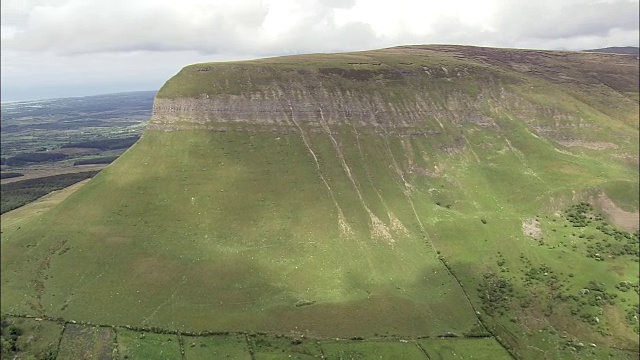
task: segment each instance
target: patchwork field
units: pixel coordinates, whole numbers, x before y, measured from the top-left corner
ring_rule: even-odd
[[[452,359],[461,356],[466,359],[510,359],[509,355],[493,338],[455,339],[443,338],[412,340],[379,338],[374,340],[348,339],[326,340],[259,333],[236,334],[224,333],[202,336],[155,332],[151,330],[133,330],[122,327],[100,326],[67,322],[50,319],[10,317],[3,318],[3,333],[17,333],[16,351],[11,354],[18,360],[36,354],[38,358],[80,359],[316,359]]]

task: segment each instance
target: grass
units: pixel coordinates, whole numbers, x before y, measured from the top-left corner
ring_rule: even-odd
[[[243,359],[248,360],[252,358],[244,335],[215,335],[208,337],[201,337],[183,336],[185,355],[185,359],[203,359],[210,358],[233,359]]]
[[[178,337],[174,335],[169,335],[132,331],[124,329],[117,329],[117,351],[120,359],[177,359],[181,358],[180,347]]]
[[[438,360],[461,359],[487,359],[485,360],[511,359],[510,353],[509,355],[502,346],[493,339],[460,340],[458,339],[425,339],[418,341],[419,346],[422,347],[430,359]]]
[[[363,342],[325,342],[321,343],[325,356],[330,359],[426,359],[425,355],[414,342],[409,343],[395,342],[361,341]]]
[[[4,302],[30,313],[41,300],[46,314],[102,322],[173,327],[186,330],[233,330],[291,331],[319,336],[431,335],[437,336],[452,332],[462,336],[477,323],[461,291],[471,294],[472,303],[481,310],[475,288],[488,268],[499,273],[498,261],[503,257],[510,271],[507,275],[518,292],[525,287],[518,277],[529,269],[514,267],[522,253],[534,264],[544,263],[557,270],[570,258],[574,268],[565,270],[563,281],[570,281],[575,292],[591,280],[602,281],[602,277],[588,276],[594,260],[547,249],[568,234],[567,220],[540,220],[546,246],[521,234],[522,218],[535,216],[535,204],[515,205],[529,198],[510,200],[519,187],[509,188],[523,176],[514,171],[512,180],[498,179],[489,171],[485,180],[473,164],[456,175],[468,188],[444,179],[411,178],[425,190],[409,195],[419,217],[407,209],[399,179],[383,170],[385,162],[407,162],[429,144],[379,141],[371,135],[359,135],[359,148],[345,149],[343,156],[367,205],[385,223],[389,224],[387,209],[405,226],[409,236],[390,230],[395,241],[392,245],[383,238],[371,238],[367,216],[349,178],[340,170],[342,166],[330,138],[315,137],[309,141],[338,205],[352,225],[352,238],[341,238],[334,204],[300,138],[288,135],[209,133],[195,132],[149,133],[135,147],[63,203],[39,217],[50,234],[29,247],[48,249],[55,257],[54,267],[44,269],[55,281],[44,281],[44,293],[34,292],[29,303],[12,300],[14,284],[40,276],[37,269],[14,274],[15,280],[4,279]],[[22,229],[11,225],[11,217],[3,220],[3,250],[11,254]],[[65,219],[65,234],[90,232],[103,243],[68,235],[65,242],[48,224],[49,219]],[[428,243],[433,243],[462,283],[462,289],[437,260]],[[69,277],[67,268],[83,262],[86,276]],[[609,287],[627,279],[605,270]],[[338,134],[341,144],[353,143],[356,139],[347,131]],[[103,193],[100,206],[85,202],[84,197]],[[557,322],[577,322],[566,308]],[[214,318],[198,310],[202,306],[219,308]],[[85,214],[81,222],[62,214],[79,211]],[[113,307],[119,300],[139,305],[127,309]],[[616,261],[631,273],[635,265],[622,258]],[[465,160],[452,156],[436,163],[443,165]],[[508,304],[507,310],[517,315],[520,300]],[[114,186],[123,197],[105,196]],[[495,157],[490,161],[513,162],[514,155],[506,155],[505,161]],[[421,222],[426,228],[426,238],[419,237]],[[489,184],[501,181],[500,192]],[[566,188],[578,186],[580,178],[575,179]],[[449,208],[435,204],[443,201],[454,205]],[[6,270],[15,266],[7,256]],[[175,207],[185,210],[180,214],[168,210]],[[499,324],[503,316],[488,319]],[[568,270],[579,276],[568,279]],[[100,278],[100,287],[94,286],[96,276]],[[295,307],[301,301],[312,305]],[[124,245],[126,252],[115,252]],[[193,245],[185,249],[184,240]]]
[[[604,191],[608,197],[612,199],[617,206],[626,211],[633,212],[637,212],[639,208],[639,202],[638,198],[640,197],[639,190],[637,184],[631,181],[613,181],[603,184]]]
[[[105,213],[117,209],[108,228],[113,240],[131,249],[126,256],[115,255],[112,245],[71,237],[68,244],[47,240],[37,246],[71,248],[54,259],[62,265],[69,260],[93,263],[85,279],[67,282],[62,275],[44,295],[54,312],[75,317],[89,316],[96,322],[109,313],[127,322],[134,320],[152,325],[173,321],[184,328],[238,330],[253,326],[267,331],[280,328],[326,334],[334,333],[333,321],[340,321],[341,335],[361,335],[363,320],[372,326],[367,332],[427,332],[435,335],[449,331],[463,331],[474,324],[472,312],[464,303],[457,289],[440,289],[452,281],[442,283],[427,276],[429,267],[443,271],[421,239],[406,238],[390,253],[391,244],[380,242],[366,244],[361,240],[369,236],[369,227],[359,228],[355,238],[346,243],[340,237],[335,207],[317,176],[299,138],[289,137],[276,140],[272,136],[256,135],[252,140],[257,150],[244,153],[248,141],[239,135],[184,133],[171,133],[173,144],[189,144],[190,150],[167,148],[164,156],[155,158],[143,153],[128,152],[114,164],[125,162],[124,173],[105,171],[50,213],[69,211],[83,197],[82,191],[92,192],[120,179],[132,183],[118,185],[122,197],[112,198],[98,207],[90,206],[81,224],[69,217],[68,229],[86,229],[88,218],[100,218]],[[114,296],[140,299],[139,308],[150,310],[111,311]],[[393,322],[361,313],[363,307],[374,311],[393,312],[396,319],[402,317],[408,326],[396,331]],[[129,283],[116,295],[110,287],[123,275],[102,271],[107,267],[133,272]],[[207,316],[189,303],[217,304],[226,316]],[[426,316],[439,316],[456,316],[460,321],[436,327],[427,325]],[[346,214],[359,214],[357,198],[343,196],[338,198]],[[331,187],[348,195],[350,184],[346,178],[331,178]],[[261,148],[283,149],[283,154],[259,160],[254,156]],[[188,210],[173,221],[176,213],[160,211],[165,203],[183,206]],[[102,303],[103,308],[98,317],[88,308],[74,306],[88,301]],[[153,227],[140,221],[140,213],[156,214]],[[95,292],[88,277],[101,275],[101,290]],[[139,225],[149,242],[131,241]],[[174,239],[190,239],[194,248],[180,248]],[[185,189],[181,178],[201,184],[202,188]],[[101,259],[91,257],[95,246],[106,246]],[[268,309],[264,315],[244,318],[243,312]],[[153,143],[167,138],[150,134],[140,141]],[[426,298],[433,290],[445,296],[433,303]],[[315,300],[315,305],[297,308],[293,305],[302,300]],[[328,143],[317,155],[330,162]],[[256,197],[238,197],[254,188],[262,189]],[[56,277],[70,264],[51,268],[51,276]],[[447,312],[446,302],[459,303],[455,314]],[[178,178],[168,191],[155,186],[170,183],[169,178]],[[141,202],[123,202],[126,198],[143,196],[146,200]],[[12,238],[8,229],[3,236],[4,244],[11,244]],[[160,181],[153,185],[145,181],[142,173]],[[353,254],[366,252],[366,257],[354,261]],[[153,309],[165,307],[173,311],[154,313]],[[107,228],[93,228],[99,238]],[[170,269],[190,269],[180,276]],[[192,168],[193,161],[202,161],[202,167]],[[399,208],[395,212],[399,218],[406,211]],[[337,246],[344,250],[342,255],[334,253]],[[180,261],[171,260],[177,250]],[[128,270],[117,263],[135,266]],[[151,249],[159,253],[150,257]],[[228,208],[223,214],[219,207]]]

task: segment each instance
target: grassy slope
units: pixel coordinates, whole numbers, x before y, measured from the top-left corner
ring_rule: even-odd
[[[395,244],[383,239],[371,239],[367,222],[344,174],[331,174],[329,169],[338,167],[326,139],[314,139],[323,168],[340,205],[352,225],[353,236],[340,237],[337,216],[332,202],[298,136],[255,135],[192,132],[150,133],[114,166],[108,169],[40,220],[42,228],[50,228],[48,236],[33,239],[33,249],[52,253],[51,263],[7,278],[4,288],[8,296],[15,285],[20,311],[29,312],[28,303],[45,312],[71,318],[179,326],[198,329],[241,329],[309,331],[319,334],[357,335],[366,332],[437,335],[449,331],[464,332],[476,322],[463,295],[450,278],[433,275],[445,271],[428,245],[418,236],[395,235]],[[37,275],[39,270],[49,272],[55,281],[43,281],[44,292],[22,302],[21,281]],[[8,231],[3,235],[7,256],[2,264],[8,269],[21,258],[10,253],[26,245],[15,240]],[[387,204],[407,228],[417,228],[417,220],[405,209]],[[84,261],[88,265],[78,277],[61,275]],[[388,198],[397,197],[396,183],[387,173]],[[140,304],[124,310],[114,298]],[[298,301],[318,301],[313,306],[294,307]],[[84,196],[97,196],[105,201],[87,203]],[[51,227],[47,222],[65,220],[64,226]],[[393,317],[373,316],[379,311],[393,313]],[[81,218],[64,216],[77,211],[86,215]],[[385,188],[378,189],[385,199]],[[64,241],[58,231],[66,234]]]
[[[200,83],[196,66],[187,67],[158,93],[160,97],[192,96],[241,93],[271,82],[274,71],[295,67],[313,71],[319,67],[382,67],[467,66],[478,73],[471,78],[423,83],[416,79],[389,89],[384,96],[399,101],[417,88],[443,104],[458,94],[481,94],[487,86],[494,96],[480,104],[500,128],[487,128],[442,118],[443,137],[383,137],[346,126],[334,128],[340,154],[328,134],[304,133],[318,161],[317,165],[299,134],[273,135],[256,125],[251,132],[150,131],[129,151],[61,205],[20,227],[2,227],[2,310],[81,319],[100,323],[133,324],[200,330],[246,330],[308,333],[319,336],[430,335],[467,332],[478,322],[464,292],[479,311],[484,304],[476,289],[483,284],[484,275],[493,272],[510,280],[516,292],[503,314],[481,312],[481,319],[521,357],[536,358],[542,348],[552,357],[587,356],[574,353],[566,339],[630,349],[637,348],[637,335],[624,318],[629,307],[638,302],[633,293],[619,293],[626,301],[601,307],[600,324],[589,325],[570,313],[572,303],[548,297],[547,282],[529,286],[524,280],[533,268],[546,267],[563,282],[562,294],[576,294],[590,281],[602,282],[610,293],[621,280],[637,284],[638,265],[633,256],[620,256],[599,262],[585,256],[586,246],[560,214],[569,204],[586,199],[601,188],[625,210],[637,210],[637,201],[628,198],[638,187],[638,168],[624,159],[638,151],[637,102],[625,84],[602,92],[608,101],[591,101],[583,83],[532,75],[530,69],[491,62],[524,53],[504,49],[499,57],[486,59],[466,48],[464,60],[444,48],[439,52],[414,53],[405,49],[345,55],[351,61],[380,60],[384,65],[349,65],[338,55],[316,55],[217,65]],[[616,149],[595,150],[564,146],[534,133],[534,127],[550,126],[561,135],[616,144]],[[533,61],[535,52],[529,55],[529,68],[556,65],[556,72],[576,76],[562,52]],[[522,220],[539,216],[544,239],[539,242],[522,234]],[[374,224],[368,210],[387,227],[390,237]],[[437,257],[438,251],[459,280],[462,288]],[[426,118],[421,130],[439,127],[434,119]],[[351,231],[341,234],[340,211]],[[498,88],[506,88],[506,96],[495,102]],[[392,228],[392,219],[397,219],[407,231]],[[555,114],[571,114],[561,126]],[[582,65],[593,68],[599,58],[591,58]],[[429,177],[409,169],[428,169]],[[200,87],[213,82],[227,87]],[[360,85],[376,88],[376,81]]]

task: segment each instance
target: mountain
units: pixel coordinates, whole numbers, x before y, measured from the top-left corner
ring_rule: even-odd
[[[54,209],[2,227],[2,311],[107,324],[148,326],[186,331],[252,331],[320,337],[389,337],[494,336],[517,358],[566,357],[600,356],[610,349],[626,349],[633,359],[638,349],[638,61],[635,57],[596,53],[483,48],[460,46],[404,46],[355,53],[299,55],[246,61],[189,65],[169,80],[156,94],[152,118],[142,138],[118,159]]]
[[[584,50],[587,52],[591,52],[612,53],[616,54],[633,55],[639,55],[640,53],[640,48],[638,47],[626,46],[628,47],[611,47],[596,49],[588,50]]]

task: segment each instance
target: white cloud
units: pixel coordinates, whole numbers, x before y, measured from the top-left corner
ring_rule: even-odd
[[[226,53],[279,53],[291,51],[326,51],[362,48],[362,44],[374,46],[387,46],[417,39],[440,43],[453,39],[469,44],[479,40],[499,46],[542,44],[546,39],[555,44],[558,38],[565,39],[565,47],[570,47],[572,37],[600,39],[604,43],[613,28],[638,33],[638,0],[594,1],[590,0],[540,1],[512,0],[471,1],[467,0],[431,1],[397,0],[393,1],[337,0],[246,0],[224,1],[189,0],[174,1],[146,0],[119,0],[103,1],[89,0],[19,1],[3,3],[3,48],[27,51],[44,51],[67,55],[106,52],[194,50],[205,54]]]
[[[92,64],[96,73],[105,69],[116,72],[118,67],[136,68],[139,74],[150,73],[149,61],[180,67],[186,63],[206,59],[226,59],[252,56],[256,57],[291,53],[348,51],[408,44],[447,43],[510,47],[560,49],[580,49],[638,44],[638,0],[446,0],[401,0],[385,1],[363,0],[30,0],[1,1],[2,27],[2,63],[3,89],[13,87],[15,82],[37,82],[38,74],[44,70],[53,84],[56,73],[65,73],[67,79],[85,77],[82,71]],[[157,70],[158,83],[165,79],[166,71]],[[64,69],[65,64],[75,64]]]

